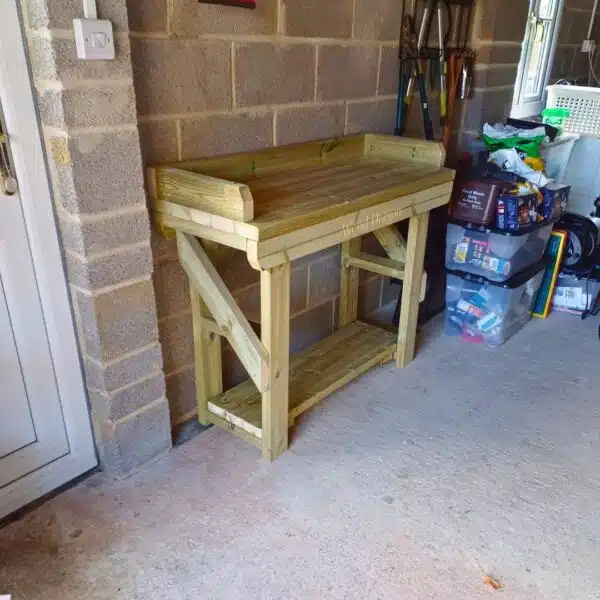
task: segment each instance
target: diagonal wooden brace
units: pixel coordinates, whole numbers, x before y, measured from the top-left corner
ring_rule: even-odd
[[[269,355],[219,275],[217,271],[195,237],[178,231],[177,236],[179,259],[191,282],[212,314],[222,333],[226,337],[257,387],[259,391],[265,391],[269,384]]]
[[[387,258],[385,258],[363,252],[359,252],[355,255],[351,254],[343,259],[343,263],[345,267],[351,266],[377,274],[400,280],[404,279],[404,263]]]
[[[406,241],[395,225],[390,225],[374,231],[373,234],[391,259],[403,263],[406,261]]]
[[[407,243],[404,237],[398,230],[396,225],[390,225],[377,230],[373,232],[375,237],[391,259],[400,263],[404,264],[406,260],[407,247]],[[420,292],[420,302],[425,301],[427,282],[427,273],[423,270]]]

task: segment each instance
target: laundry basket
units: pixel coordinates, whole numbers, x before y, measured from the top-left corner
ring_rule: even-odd
[[[600,135],[600,88],[565,85],[552,85],[547,87],[547,108],[567,108],[571,113],[563,128],[563,132]]]

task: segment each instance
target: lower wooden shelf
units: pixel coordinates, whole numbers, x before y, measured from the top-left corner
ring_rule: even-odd
[[[340,329],[330,336],[301,353],[291,357],[290,362],[289,393],[289,417],[291,426],[295,418],[318,402],[371,368],[392,359],[396,350],[397,337],[393,333],[372,325],[357,321]],[[210,400],[208,406],[210,417],[213,423],[236,433],[251,443],[258,442],[262,438],[261,421],[262,423],[261,396],[251,379]]]

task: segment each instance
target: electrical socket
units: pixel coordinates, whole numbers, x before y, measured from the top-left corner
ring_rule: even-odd
[[[108,20],[88,19],[74,19],[73,21],[77,53],[78,59],[89,60],[110,60],[115,58],[115,47],[112,23]]]
[[[582,42],[581,51],[581,52],[586,53],[593,53],[595,52],[596,44],[595,40],[591,39],[587,39]]]

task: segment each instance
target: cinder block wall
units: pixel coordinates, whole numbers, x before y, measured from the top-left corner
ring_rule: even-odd
[[[127,15],[125,0],[99,0],[99,16],[112,20],[116,31],[116,59],[112,61],[79,61],[76,56],[72,19],[83,16],[82,3],[62,0],[23,0],[23,16],[55,203],[62,240],[74,315],[76,322],[96,442],[102,467],[117,476],[125,476],[168,451],[171,446],[170,427],[151,273],[153,268],[132,75]]]
[[[480,135],[483,123],[503,121],[510,112],[529,10],[529,0],[508,1],[504,0],[481,0],[476,4],[472,30],[472,45],[477,54],[477,61],[473,84],[472,96],[464,105],[461,118],[458,122],[456,141],[459,150],[468,150],[472,148],[475,138]]]
[[[323,3],[311,0],[260,0],[255,11],[199,3],[194,0],[130,0],[128,4],[133,68],[143,157],[146,164],[242,151],[364,131],[393,132],[395,118],[400,14],[397,0],[337,0]],[[168,397],[173,425],[195,415],[191,320],[186,279],[177,262],[174,244],[154,236],[153,244],[160,336],[164,355]],[[291,340],[294,352],[323,338],[336,327],[339,292],[340,257],[337,247],[293,264]],[[258,313],[258,273],[250,268],[243,254],[236,252],[220,269],[227,284],[248,314]],[[366,315],[393,299],[399,290],[380,278],[363,274],[360,291],[361,314]],[[223,360],[226,384],[231,385],[246,376],[229,347]],[[372,239],[366,241],[372,251],[378,248]]]
[[[580,85],[588,86],[589,58],[587,54],[581,52],[581,45],[587,34],[593,8],[593,0],[565,0],[565,4],[550,81],[555,82],[560,79],[566,78]],[[598,15],[592,31],[592,37],[598,45],[600,41],[600,15]],[[597,75],[600,62],[599,58],[600,54],[596,53],[595,62],[595,70]],[[598,86],[592,80],[591,86]]]

